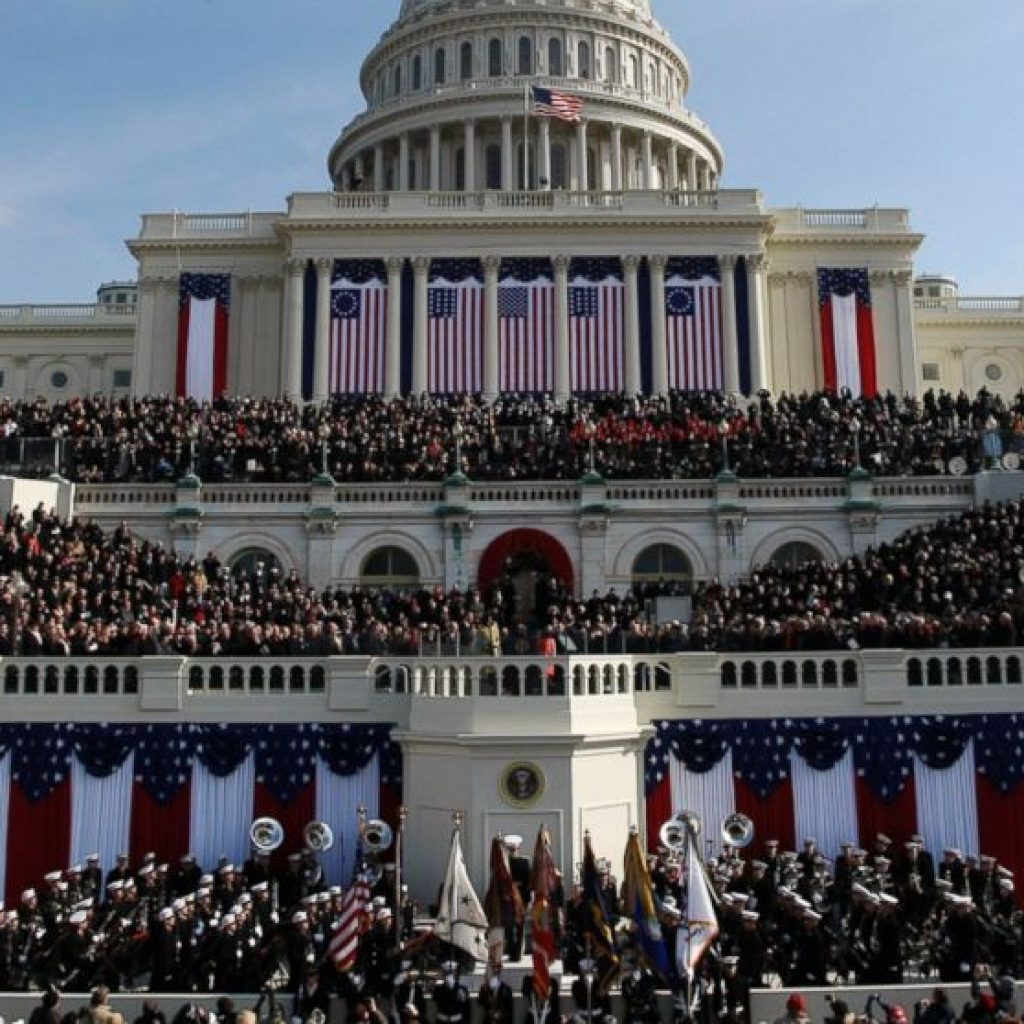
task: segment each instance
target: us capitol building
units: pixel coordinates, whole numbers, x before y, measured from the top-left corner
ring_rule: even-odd
[[[364,61],[359,78],[367,106],[329,147],[329,189],[289,195],[285,209],[264,213],[148,213],[129,247],[138,262],[138,281],[105,284],[95,306],[0,306],[2,396],[60,398],[83,393],[182,394],[183,278],[227,279],[220,301],[230,312],[213,370],[229,393],[321,400],[342,387],[391,395],[464,389],[492,396],[512,390],[664,392],[674,388],[719,387],[737,394],[809,390],[873,379],[878,390],[917,394],[929,387],[1015,393],[1024,383],[1024,298],[964,298],[951,277],[914,275],[921,238],[904,209],[773,209],[757,189],[722,188],[726,157],[710,127],[686,107],[691,65],[642,0],[404,0],[398,18]],[[5,714],[10,721],[391,722],[402,745],[409,839],[417,848],[443,847],[454,808],[466,812],[466,856],[477,881],[486,871],[486,842],[496,830],[532,835],[541,821],[551,825],[566,874],[580,858],[583,831],[615,854],[629,824],[644,825],[644,751],[655,721],[774,714],[836,715],[971,710],[971,693],[942,686],[911,690],[907,651],[808,656],[797,686],[769,690],[773,655],[752,655],[740,689],[727,655],[574,656],[562,659],[567,687],[526,694],[515,680],[551,678],[541,659],[335,659],[278,666],[280,687],[262,688],[267,664],[232,663],[229,679],[215,663],[174,657],[141,659],[134,675],[115,663],[100,694],[87,697],[69,685],[66,665],[51,666],[52,690],[33,689],[19,667],[6,677]],[[840,558],[1013,489],[1012,474],[975,477],[612,483],[591,475],[578,482],[482,484],[457,476],[438,484],[354,485],[320,476],[307,484],[207,484],[197,480],[138,486],[20,482],[19,503],[45,499],[111,529],[120,524],[200,558],[211,550],[228,564],[257,557],[299,572],[312,586],[369,584],[475,586],[521,544],[570,569],[577,594],[625,588],[649,571],[688,584],[709,577],[732,579],[775,557]],[[375,361],[354,386],[341,363],[339,287],[370,303],[370,283],[379,317],[361,352]],[[517,364],[502,294],[513,282],[525,286],[544,311],[527,335],[528,369]],[[437,321],[459,317],[436,298],[438,283],[471,295],[477,335],[448,350]],[[581,100],[580,117],[540,117],[525,108],[539,98]],[[409,883],[422,894],[436,886],[438,864],[409,863]],[[603,321],[581,293],[608,288],[615,306]],[[516,792],[519,763],[533,772]]]

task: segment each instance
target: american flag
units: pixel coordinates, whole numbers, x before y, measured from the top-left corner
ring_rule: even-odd
[[[624,337],[624,284],[607,260],[575,260],[569,291],[570,374],[572,391],[580,393],[620,391],[623,387]]]
[[[541,277],[529,283],[521,283],[513,279],[506,279],[500,282],[498,294],[499,348],[499,388],[504,393],[526,393],[547,392],[553,389],[554,327],[554,285],[550,279]]]
[[[176,377],[176,396],[205,400],[219,397],[228,387],[228,362],[231,280],[230,274],[185,273],[180,274]]]
[[[877,394],[877,366],[870,281],[867,268],[819,268],[818,278],[825,389],[834,390],[849,389],[854,396]]]
[[[538,116],[555,118],[570,123],[578,123],[582,120],[583,102],[581,97],[566,93],[561,91],[531,86],[531,112]]]
[[[479,393],[482,389],[484,284],[471,277],[459,282],[439,281],[428,288],[428,391],[437,394]]]
[[[354,275],[354,279],[346,276],[338,278],[331,285],[331,340],[329,370],[330,390],[337,394],[372,394],[382,392],[384,387],[384,369],[387,326],[387,284],[383,276],[360,280],[361,275]]]
[[[348,970],[354,966],[359,950],[359,940],[366,930],[367,924],[367,909],[372,895],[366,877],[359,874],[345,894],[340,912],[338,925],[328,947],[327,953],[338,970]]]
[[[666,279],[665,302],[668,382],[671,389],[683,391],[703,391],[720,389],[723,385],[723,344],[721,282],[717,267],[710,261],[684,261],[674,273],[671,268]]]

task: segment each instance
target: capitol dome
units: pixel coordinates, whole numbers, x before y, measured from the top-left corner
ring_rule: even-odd
[[[649,189],[699,191],[716,189],[725,157],[708,126],[684,106],[692,78],[687,58],[653,16],[648,0],[403,0],[400,15],[364,61],[359,78],[367,109],[344,129],[328,156],[329,171],[335,190],[371,192],[452,192],[560,190],[586,193]],[[524,115],[531,86],[568,93],[583,102],[580,124]]]

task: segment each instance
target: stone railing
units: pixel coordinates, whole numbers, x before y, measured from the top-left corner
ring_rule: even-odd
[[[630,708],[639,723],[690,715],[713,717],[801,715],[968,712],[1019,708],[1024,690],[1024,648],[748,653],[647,653],[550,657],[412,656],[305,658],[189,658],[174,656],[131,658],[0,659],[0,721],[63,720],[127,721],[160,718],[188,720],[384,720],[408,724],[417,707],[432,706],[442,722],[446,707],[476,707],[475,721],[503,716],[525,728],[545,717],[548,700],[562,709],[594,707],[607,699],[618,709]]]
[[[783,235],[820,232],[833,233],[837,232],[876,233],[904,233],[910,230],[909,212],[905,209],[872,207],[865,209],[809,209],[797,208],[772,210],[773,215],[776,219],[776,233]]]
[[[113,326],[124,326],[136,316],[136,307],[129,304],[91,303],[87,304],[29,305],[0,305],[0,327],[19,326],[63,325],[83,322],[94,323],[108,323]]]
[[[279,212],[245,212],[191,214],[183,212],[148,214],[143,216],[140,238],[146,240],[194,239],[203,237],[232,238],[249,238],[269,241],[276,238],[274,227],[283,217]]]
[[[954,296],[946,297],[915,298],[915,307],[919,310],[948,314],[963,313],[986,314],[999,313],[1012,314],[1024,314],[1024,297],[993,297]]]

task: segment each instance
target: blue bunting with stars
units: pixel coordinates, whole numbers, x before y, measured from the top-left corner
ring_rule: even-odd
[[[314,780],[318,759],[334,774],[352,775],[366,767],[379,752],[381,782],[399,792],[402,781],[402,748],[391,739],[392,725],[336,723],[258,724],[159,724],[31,723],[0,726],[0,757],[12,754],[11,776],[32,803],[46,798],[70,773],[72,755],[94,777],[110,777],[134,751],[135,780],[142,785],[157,804],[166,805],[188,781],[197,759],[214,775],[227,776],[254,752],[257,780],[284,804]]]
[[[913,772],[914,754],[930,769],[947,770],[961,758],[968,743],[973,741],[976,767],[1003,793],[1010,793],[1024,778],[1024,715],[939,715],[797,719],[789,718],[665,721],[654,722],[655,734],[646,747],[645,781],[648,794],[666,779],[673,755],[689,770],[700,774],[711,770],[731,750],[735,777],[743,780],[762,798],[767,798],[790,776],[790,755],[795,749],[814,770],[826,771],[834,767],[852,746],[855,772],[882,801],[890,802],[900,795]]]

